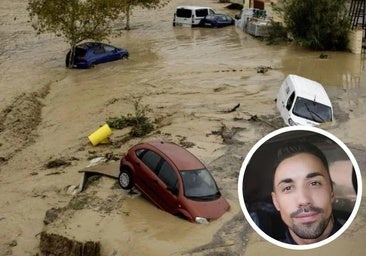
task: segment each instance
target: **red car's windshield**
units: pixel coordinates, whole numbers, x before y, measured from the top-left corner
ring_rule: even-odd
[[[199,200],[211,200],[215,199],[221,195],[218,189],[214,180],[210,174],[207,169],[198,169],[200,170],[179,171],[182,178],[184,187],[184,195],[188,198]]]

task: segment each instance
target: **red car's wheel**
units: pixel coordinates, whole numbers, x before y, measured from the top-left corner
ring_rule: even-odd
[[[126,169],[122,169],[120,172],[118,180],[121,187],[123,189],[128,190],[126,189],[130,189],[134,186],[133,185],[132,175],[130,171]]]

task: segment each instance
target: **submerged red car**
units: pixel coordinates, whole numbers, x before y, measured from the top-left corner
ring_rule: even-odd
[[[159,141],[152,141],[134,145],[128,152],[126,156],[121,159],[120,165],[119,184],[124,189],[131,189],[134,185],[147,198],[159,208],[172,214],[197,223],[204,223],[221,217],[229,208],[229,204],[220,192],[214,179],[202,162],[186,149],[174,143]]]

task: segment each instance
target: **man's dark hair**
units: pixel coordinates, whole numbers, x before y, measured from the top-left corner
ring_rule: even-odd
[[[326,169],[331,184],[331,188],[333,191],[333,184],[329,171],[329,167],[327,159],[323,152],[317,147],[314,145],[308,142],[296,140],[297,141],[293,141],[287,142],[280,147],[277,152],[277,159],[274,170],[273,174],[273,178],[274,180],[274,175],[276,170],[280,163],[286,159],[301,153],[305,153],[310,154],[316,157],[321,160],[322,163]]]

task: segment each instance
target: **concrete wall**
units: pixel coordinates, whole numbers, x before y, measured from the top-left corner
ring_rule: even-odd
[[[350,49],[352,53],[359,54],[361,54],[362,50],[362,42],[364,35],[364,30],[362,29],[356,29],[349,32],[349,49]]]

